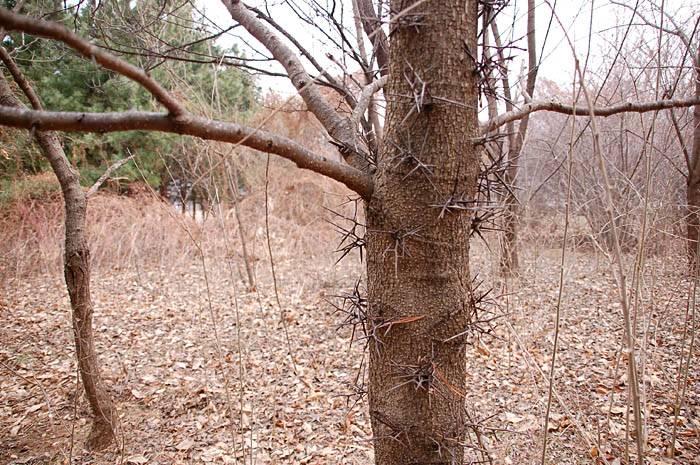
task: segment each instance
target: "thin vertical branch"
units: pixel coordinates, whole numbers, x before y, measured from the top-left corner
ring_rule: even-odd
[[[674,407],[674,423],[671,443],[669,448],[668,455],[671,458],[675,457],[675,452],[680,411],[686,398],[687,385],[690,363],[692,359],[695,342],[695,320],[697,297],[698,271],[696,266],[693,270],[693,280],[690,307],[691,307],[690,340],[688,354],[684,370],[683,367],[683,346],[681,346],[681,352],[679,373],[678,382],[683,386],[676,390],[676,404]],[[685,341],[685,333],[682,341]],[[687,315],[686,317],[686,327],[687,325]]]
[[[611,184],[600,143],[600,134],[592,100],[587,90],[574,46],[569,36],[565,31],[564,35],[574,56],[576,71],[581,82],[581,86],[590,114],[590,119],[593,138],[594,151],[600,168],[605,195],[606,208],[610,223],[614,255],[617,266],[615,273],[618,286],[618,290],[623,312],[623,320],[625,331],[625,339],[628,355],[628,372],[629,390],[634,413],[637,451],[639,464],[644,463],[644,440],[643,436],[639,387],[635,349],[635,344],[628,299],[626,279],[623,267],[619,233],[616,225]],[[556,13],[555,17],[564,31],[565,30]],[[544,0],[552,9],[549,0]]]
[[[541,459],[541,465],[545,465],[546,461],[546,456],[548,433],[548,428],[554,389],[553,388],[556,360],[560,330],[561,308],[565,280],[564,278],[565,262],[567,246],[568,232],[570,221],[571,195],[572,188],[573,166],[573,149],[575,134],[575,124],[571,123],[571,134],[569,144],[569,165],[568,170],[567,193],[565,208],[565,218],[560,267],[559,286],[557,300],[555,320],[554,339],[551,364],[549,378],[549,384],[547,405],[546,409],[543,436],[543,443]],[[576,84],[576,78],[574,75],[574,81],[573,85],[575,94]]]
[[[269,255],[271,271],[273,280],[274,293],[280,314],[280,321],[282,324],[285,335],[289,357],[291,361],[294,372],[296,376],[298,373],[291,346],[287,324],[284,314],[284,310],[279,297],[278,286],[272,249],[271,244],[269,228],[269,179],[270,155],[267,153],[267,158],[265,176],[265,221],[266,241]]]

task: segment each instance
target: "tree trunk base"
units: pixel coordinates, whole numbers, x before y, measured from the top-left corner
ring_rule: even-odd
[[[88,451],[101,451],[106,449],[116,440],[112,426],[106,422],[95,419],[93,422],[90,433],[86,442],[85,446]]]

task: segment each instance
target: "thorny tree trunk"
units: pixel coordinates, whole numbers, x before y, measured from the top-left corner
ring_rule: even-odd
[[[382,465],[461,463],[464,454],[466,370],[465,338],[473,308],[470,287],[468,244],[470,217],[459,208],[475,197],[478,157],[473,141],[477,134],[477,86],[475,72],[477,1],[427,1],[392,25],[389,81],[386,92],[388,102],[384,145],[378,161],[374,192],[367,211],[368,258],[367,265],[370,328],[375,328],[370,344],[369,404],[373,430],[376,463]],[[399,12],[416,2],[411,0],[394,0],[390,11]]]
[[[114,442],[114,411],[112,401],[103,384],[95,351],[92,325],[93,307],[91,300],[89,284],[90,280],[89,253],[85,229],[87,201],[86,196],[80,185],[78,175],[72,168],[64,153],[58,138],[54,132],[37,131],[36,137],[59,181],[63,194],[66,212],[65,233],[64,275],[71,302],[74,334],[79,370],[87,398],[94,416],[93,424],[86,445],[89,450],[102,450]],[[23,105],[12,93],[4,77],[0,73],[0,104],[18,107]]]
[[[698,236],[700,229],[700,106],[695,106],[693,112],[693,143],[688,168],[687,193],[687,239],[688,255],[693,266],[697,266],[698,258]],[[700,98],[700,47],[695,54],[695,96]]]

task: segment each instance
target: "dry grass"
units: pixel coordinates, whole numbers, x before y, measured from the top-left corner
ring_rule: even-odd
[[[273,166],[274,184],[269,184],[270,236],[276,267],[281,306],[275,300],[266,243],[264,182],[259,177],[241,204],[247,237],[255,259],[259,283],[257,290],[244,289],[239,230],[231,207],[223,207],[200,223],[184,216],[144,190],[126,198],[101,194],[90,200],[89,217],[97,339],[107,381],[122,416],[120,434],[124,453],[73,456],[75,463],[111,463],[131,457],[137,464],[145,457],[153,463],[199,463],[218,456],[214,463],[228,463],[245,457],[257,463],[370,463],[372,454],[366,404],[350,407],[344,400],[363,360],[359,344],[349,345],[350,333],[334,330],[339,318],[325,300],[351,286],[361,272],[354,257],[335,268],[334,246],[340,237],[326,220],[333,217],[324,207],[336,208],[347,196],[341,186],[279,163]],[[9,451],[0,461],[14,457],[66,459],[75,438],[75,455],[88,426],[89,412],[83,398],[74,413],[76,381],[67,300],[60,275],[63,212],[59,194],[23,198],[4,213],[2,224],[3,279],[9,282],[7,299],[0,299],[5,316],[0,356],[4,398],[0,395],[1,426],[14,433],[0,437],[1,445]],[[487,445],[497,463],[535,463],[541,439],[547,384],[540,372],[551,362],[552,313],[558,286],[563,218],[543,217],[526,222],[521,232],[521,276],[509,282],[498,273],[497,233],[487,235],[491,249],[475,239],[470,265],[504,314],[493,335],[469,349],[470,397],[475,414],[499,430]],[[591,246],[571,243],[576,250],[567,252],[565,318],[555,387],[564,399],[554,407],[550,445],[552,463],[596,463],[590,438],[610,462],[624,455],[624,376],[617,369],[622,331],[614,282],[604,257]],[[682,330],[689,293],[681,254],[668,254],[650,257],[637,301],[640,345],[644,344],[650,456],[662,464],[675,402],[678,358],[689,345]],[[695,464],[699,397],[697,364],[691,363],[687,403],[680,429],[682,450],[675,463]],[[573,218],[572,234],[589,235],[584,219]],[[664,239],[671,249],[683,250],[669,233]],[[237,416],[233,422],[223,412],[232,407]]]
[[[165,272],[199,259],[200,248],[207,259],[222,263],[231,258],[240,258],[240,236],[232,205],[215,205],[209,209],[203,221],[196,221],[164,202],[150,189],[134,188],[130,197],[100,192],[89,200],[87,224],[93,271],[120,268],[159,267]],[[268,197],[270,236],[276,258],[282,260],[299,255],[315,259],[321,255],[331,260],[332,249],[326,244],[338,240],[329,221],[334,216],[325,209],[341,210],[349,192],[338,184],[295,169],[289,169],[282,163],[273,173],[275,179],[270,184]],[[35,273],[61,273],[64,232],[63,200],[59,191],[19,196],[0,214],[0,233],[4,239],[0,244],[0,282],[7,283]],[[260,181],[239,204],[247,238],[256,261],[268,259],[265,230],[265,201],[264,184]]]

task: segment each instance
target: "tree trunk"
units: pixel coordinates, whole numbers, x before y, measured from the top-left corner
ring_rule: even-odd
[[[508,158],[505,162],[509,165],[505,173],[505,182],[510,186],[506,194],[503,228],[504,232],[501,255],[501,269],[503,274],[511,276],[517,274],[519,266],[517,242],[520,216],[520,203],[514,193],[517,186],[518,168],[518,161],[525,139],[529,122],[529,115],[525,115],[518,126],[518,133],[509,139]],[[534,97],[534,93],[538,69],[536,55],[536,45],[535,4],[534,0],[528,0],[528,31],[527,35],[528,49],[528,74],[526,86],[526,91],[530,98]],[[510,101],[510,89],[508,85],[507,100]],[[500,40],[496,38],[497,46],[501,48]],[[507,85],[507,75],[504,79],[504,84]]]
[[[428,1],[392,23],[389,82],[386,92],[388,102],[384,143],[378,162],[374,192],[367,211],[367,264],[370,340],[369,403],[377,465],[461,463],[464,455],[466,370],[465,336],[473,310],[470,288],[468,244],[470,218],[463,208],[475,196],[479,154],[473,142],[477,134],[477,87],[475,70],[477,1]],[[412,0],[391,2],[391,11],[399,12],[414,4]]]
[[[698,257],[698,236],[700,229],[700,106],[695,106],[693,112],[693,143],[688,168],[687,193],[687,211],[686,215],[687,225],[687,240],[688,256],[693,267],[697,267]],[[695,57],[695,96],[700,98],[700,48],[698,48]]]
[[[63,157],[66,163],[63,167],[56,166],[51,158],[52,167],[59,178],[64,197],[66,212],[66,234],[64,264],[64,275],[71,302],[74,334],[79,370],[87,398],[94,416],[93,423],[86,445],[89,450],[101,450],[109,446],[114,440],[114,409],[101,377],[100,367],[95,350],[92,324],[93,316],[93,306],[90,294],[90,255],[85,232],[87,200],[75,172],[64,171],[60,176],[58,170],[68,169],[67,160]],[[41,139],[47,139],[55,146],[60,148],[58,138],[53,134],[39,132],[37,136],[43,148],[47,144]]]
[[[85,230],[87,199],[80,185],[78,175],[72,168],[64,153],[59,140],[54,132],[37,131],[36,138],[58,179],[62,190],[66,210],[65,235],[64,275],[71,302],[74,334],[79,370],[88,401],[94,415],[93,425],[86,444],[89,450],[100,450],[106,448],[114,439],[113,421],[114,413],[112,402],[103,384],[95,351],[92,324],[93,306],[91,301],[89,283],[90,279],[89,252]],[[24,106],[11,91],[4,77],[0,73],[0,104],[18,107]],[[19,79],[24,80],[20,74]],[[28,86],[25,80],[24,85]]]

